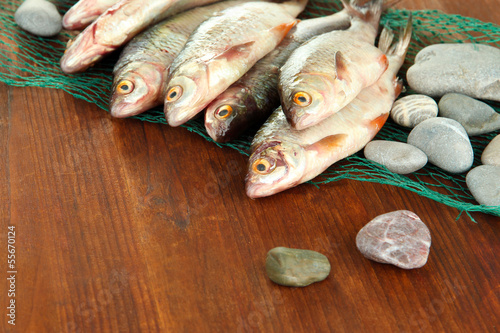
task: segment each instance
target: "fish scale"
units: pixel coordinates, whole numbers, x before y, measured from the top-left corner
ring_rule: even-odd
[[[279,68],[283,65],[294,50],[309,39],[317,35],[335,30],[350,28],[351,18],[346,9],[342,11],[328,16],[300,21],[289,33],[277,48],[256,63],[247,73],[213,101],[207,108],[205,119],[205,126],[209,135],[217,142],[226,142],[232,140],[255,123],[264,121],[279,104],[278,84]],[[229,116],[221,118],[216,115],[220,107],[224,109],[231,108]]]
[[[167,84],[166,90],[173,93],[167,95],[165,102],[165,113],[168,123],[172,126],[178,126],[192,118],[206,107],[211,101],[242,76],[260,59],[273,50],[297,22],[295,18],[304,8],[308,1],[302,0],[298,2],[294,1],[279,4],[263,2],[251,2],[232,8],[223,11],[218,15],[206,21],[198,27],[172,65]]]
[[[199,57],[201,53],[215,55],[221,53],[220,45],[233,45],[243,42],[247,40],[245,32],[249,30],[261,28],[263,25],[260,19],[265,14],[269,17],[269,13],[263,13],[263,12],[240,15],[240,9],[233,9],[227,12],[228,16],[232,15],[231,19],[221,24],[220,22],[213,22],[208,21],[203,25],[203,29],[198,29],[186,44],[185,51],[183,51],[172,65],[173,71],[183,63]],[[249,21],[249,25],[244,26],[230,24],[234,21]]]
[[[66,50],[60,62],[62,70],[66,73],[74,73],[83,71],[93,64],[101,59],[105,55],[115,50],[138,34],[150,25],[159,22],[165,18],[182,12],[191,8],[217,2],[217,0],[150,0],[146,1],[140,0],[121,0],[102,14],[73,40],[68,45]]]
[[[387,67],[387,58],[373,45],[383,5],[383,0],[372,0],[363,7],[357,6],[355,1],[348,3],[343,1],[345,8],[352,16],[352,23],[349,29],[344,31],[334,31],[320,35],[308,41],[295,50],[281,69],[279,84],[280,99],[286,116],[292,126],[300,130],[319,123],[348,104],[364,88],[374,83],[383,73]]]
[[[386,121],[394,101],[401,91],[402,87],[401,81],[396,78],[397,73],[404,61],[411,37],[411,16],[405,30],[395,47],[390,47],[393,36],[386,28],[382,33],[379,46],[389,59],[389,67],[376,83],[362,90],[360,94],[349,104],[339,111],[318,124],[302,130],[297,130],[291,127],[282,111],[281,107],[277,109],[256,135],[252,143],[252,152],[249,162],[249,168],[246,179],[246,189],[248,197],[255,198],[271,195],[307,181],[317,176],[332,164],[362,149],[377,133]]]
[[[113,70],[114,80],[111,101],[111,114],[116,117],[125,117],[140,113],[163,102],[164,96],[163,88],[169,67],[184,46],[190,35],[200,23],[224,9],[243,3],[245,1],[226,1],[198,8],[181,13],[158,24],[140,34],[131,40],[121,53],[120,57]],[[136,91],[140,89],[148,89],[143,95],[131,91],[126,95],[116,92],[117,85],[124,80],[129,80],[135,87]],[[156,83],[158,76],[163,78]],[[141,76],[141,80],[137,79],[137,75]]]

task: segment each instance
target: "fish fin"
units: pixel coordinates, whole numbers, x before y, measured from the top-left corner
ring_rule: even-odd
[[[385,113],[370,121],[368,125],[369,129],[371,129],[376,135],[384,125],[387,119],[388,119],[389,113]]]
[[[404,59],[410,43],[412,34],[412,13],[410,12],[408,20],[406,25],[404,29],[401,29],[399,36],[399,40],[395,44],[391,46],[394,36],[388,27],[384,27],[384,28],[380,36],[378,48],[388,56],[396,56]]]
[[[299,20],[294,20],[294,21],[286,23],[281,24],[270,29],[270,32],[279,36],[283,36],[281,37],[284,38],[292,28],[296,25]]]
[[[348,136],[347,134],[334,134],[336,135],[331,135],[324,138],[313,144],[309,145],[306,149],[309,150],[313,150],[319,153],[328,152],[329,152],[334,149],[342,146]]]
[[[387,27],[384,27],[380,35],[378,46],[378,47],[384,54],[388,53],[394,38],[394,35],[389,27],[385,26]]]
[[[395,98],[396,98],[400,95],[403,90],[404,86],[403,85],[403,81],[400,79],[396,77],[395,77],[394,81],[395,93]]]
[[[344,77],[348,70],[348,67],[346,63],[347,62],[340,51],[336,51],[334,56],[335,58],[335,63],[336,69],[337,79],[342,80],[344,79]]]
[[[378,63],[380,64],[381,68],[384,68],[384,72],[388,67],[389,65],[389,61],[386,55],[384,54],[382,54],[377,60]]]
[[[256,42],[254,41],[250,41],[242,44],[236,45],[235,45],[231,47],[225,51],[219,54],[213,58],[211,59],[221,59],[223,58],[229,60],[233,59],[235,57],[240,56],[249,52],[250,52],[250,47]]]
[[[347,11],[349,15],[356,17],[364,21],[368,22],[376,29],[378,29],[380,19],[383,9],[384,4],[384,0],[372,0],[360,6],[358,0],[352,0],[348,2],[345,0],[341,0],[344,7]]]

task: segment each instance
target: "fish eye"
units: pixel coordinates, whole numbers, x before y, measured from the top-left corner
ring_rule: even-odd
[[[216,109],[215,113],[215,117],[221,120],[226,118],[230,116],[232,113],[233,112],[233,108],[229,105],[223,105]]]
[[[304,106],[303,107],[307,106],[311,104],[312,100],[311,96],[308,93],[304,92],[297,92],[296,94],[295,92],[293,99],[294,103],[300,106]]]
[[[180,98],[182,96],[183,90],[181,86],[175,86],[168,90],[166,100],[169,102],[174,102]]]
[[[131,93],[134,89],[134,85],[131,81],[127,80],[123,80],[121,81],[120,81],[116,88],[116,92],[120,94],[127,94]]]
[[[253,171],[260,174],[266,174],[274,170],[274,165],[273,165],[266,159],[262,158],[255,161],[252,166]]]

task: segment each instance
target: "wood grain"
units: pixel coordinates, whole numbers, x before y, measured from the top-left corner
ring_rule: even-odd
[[[7,315],[2,315],[2,331],[13,332],[354,332],[497,332],[500,326],[500,218],[474,213],[477,223],[451,208],[396,187],[344,180],[317,188],[304,185],[266,199],[249,200],[244,193],[243,181],[247,158],[230,149],[222,149],[183,129],[125,119],[114,119],[95,106],[76,99],[61,91],[37,88],[14,88],[1,84],[0,89],[0,197],[2,248],[6,248],[7,225],[16,226],[17,271],[16,292],[16,326],[7,325]],[[428,226],[432,236],[431,253],[427,265],[420,269],[408,271],[366,260],[356,249],[355,238],[359,229],[376,216],[399,208],[416,212]],[[264,262],[267,251],[276,246],[311,249],[326,254],[332,265],[332,273],[325,281],[303,288],[287,288],[272,283],[265,275]],[[499,23],[498,1],[482,0],[473,5],[465,0],[401,1],[398,7],[433,8]],[[0,303],[6,314],[7,291],[1,287]],[[6,271],[5,256],[1,267]]]

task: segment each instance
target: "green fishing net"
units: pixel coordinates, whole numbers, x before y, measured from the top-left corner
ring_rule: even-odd
[[[63,31],[59,36],[52,38],[40,38],[24,32],[13,21],[14,12],[21,2],[0,0],[0,81],[13,86],[35,86],[61,89],[76,97],[95,104],[106,111],[112,80],[112,69],[118,55],[112,55],[83,74],[66,75],[59,69],[59,60],[64,51],[66,43],[76,33]],[[478,205],[467,188],[465,181],[465,174],[452,175],[430,164],[419,171],[410,175],[400,175],[392,173],[379,164],[366,160],[360,152],[334,165],[310,183],[319,185],[343,179],[367,181],[398,186],[458,209],[461,213],[480,212],[500,216],[500,207]],[[405,63],[400,72],[400,77],[404,79],[406,71],[413,62],[416,53],[424,47],[431,44],[456,42],[461,43],[481,43],[500,47],[500,26],[457,15],[446,15],[440,11],[413,11],[413,38]],[[311,0],[301,18],[311,18],[333,13],[341,9],[340,0]],[[409,130],[401,127],[389,120],[377,136],[378,139],[406,142]],[[381,24],[396,30],[405,25],[410,12],[405,10],[388,10],[381,19]],[[480,165],[480,157],[484,147],[499,133],[497,132],[470,138],[475,155],[474,166]],[[254,130],[248,132],[238,140],[225,144],[213,143],[223,147],[229,147],[247,155]],[[144,121],[166,124],[162,110],[158,108],[141,115],[134,117]],[[206,132],[202,120],[197,119],[184,125],[189,131],[197,133],[207,140],[212,141]],[[53,1],[63,15],[75,1]],[[499,112],[500,103],[489,103]],[[402,95],[414,93],[410,89]]]

